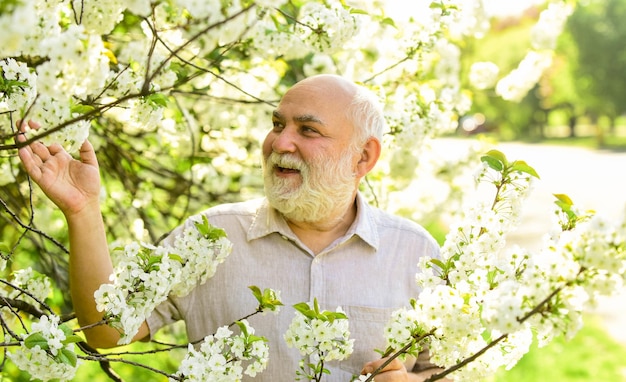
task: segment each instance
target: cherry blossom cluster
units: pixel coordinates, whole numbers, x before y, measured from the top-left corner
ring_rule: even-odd
[[[176,238],[173,245],[155,246],[134,242],[125,246],[118,254],[117,264],[111,277],[111,283],[103,284],[94,294],[98,310],[105,313],[105,319],[108,324],[120,330],[121,334],[118,344],[127,344],[131,341],[141,325],[157,306],[171,294],[181,296],[188,294],[197,284],[202,284],[215,274],[217,266],[225,260],[232,248],[232,243],[227,239],[223,230],[210,225],[205,216],[197,219],[195,223],[181,232]]]
[[[321,311],[315,299],[311,307],[306,303],[295,304],[296,313],[288,329],[284,334],[284,338],[288,346],[298,349],[303,358],[300,362],[300,370],[296,372],[299,379],[320,381],[325,372],[324,362],[334,360],[345,360],[352,354],[353,350],[354,339],[350,339],[349,324],[348,318],[339,307],[334,311]]]
[[[265,369],[268,361],[269,349],[265,338],[254,335],[254,330],[245,319],[236,323],[241,333],[235,334],[226,326],[219,328],[215,334],[205,337],[198,350],[190,343],[187,354],[181,362],[179,369],[175,376],[180,378],[171,380],[198,382],[211,381],[224,382],[240,381],[243,374],[254,377]],[[247,365],[244,370],[244,361]]]
[[[300,10],[304,15],[296,31],[296,35],[299,35],[305,45],[314,47],[319,52],[326,53],[338,50],[359,33],[359,19],[348,10],[338,3],[333,4],[328,7],[319,3],[311,2],[304,5]]]
[[[450,375],[457,381],[472,381],[484,379],[501,367],[510,368],[527,352],[535,334],[541,347],[558,335],[572,336],[582,327],[582,314],[598,296],[610,294],[622,287],[626,273],[626,243],[624,219],[610,223],[592,214],[579,212],[565,195],[558,195],[559,215],[558,230],[546,238],[543,248],[535,254],[517,247],[505,248],[505,235],[518,225],[521,204],[538,175],[523,161],[509,162],[502,153],[492,150],[482,158],[483,165],[476,175],[477,182],[489,184],[497,190],[490,203],[477,198],[473,207],[464,209],[464,216],[450,228],[439,259],[423,258],[415,279],[423,290],[410,307],[395,312],[385,330],[389,351],[403,349],[408,354],[415,354],[424,346],[429,346],[432,362],[444,368],[463,365]]]
[[[573,13],[573,7],[566,2],[552,2],[545,10],[541,12],[538,23],[531,29],[531,44],[533,49],[528,52],[526,56],[514,70],[499,80],[495,87],[496,93],[504,99],[517,102],[520,101],[537,82],[545,71],[552,64],[552,51],[556,45],[556,39],[561,33],[565,25],[566,20]]]
[[[26,302],[36,306],[40,303],[45,301],[50,295],[52,291],[50,278],[34,270],[30,267],[25,268],[14,271],[9,279],[10,285],[2,286],[6,293],[6,297],[11,298],[19,298]]]
[[[44,381],[57,380],[65,381],[70,380],[75,376],[76,371],[80,364],[74,351],[74,343],[82,340],[80,337],[73,335],[71,330],[64,325],[59,325],[59,317],[54,315],[43,315],[38,322],[33,323],[30,334],[24,334],[19,347],[7,355],[19,369],[29,372],[31,378]]]
[[[51,282],[48,277],[34,270],[30,267],[15,270],[6,278],[6,282],[0,285],[0,291],[3,295],[3,299],[16,300],[34,307],[41,307],[48,309],[44,304],[46,300],[52,293]],[[23,319],[19,311],[10,307],[10,306],[0,306],[0,320],[8,327],[18,326],[24,328]],[[7,263],[3,256],[0,256],[0,272],[6,271],[6,267]],[[16,335],[9,331],[5,335],[5,342],[11,338],[16,339]]]

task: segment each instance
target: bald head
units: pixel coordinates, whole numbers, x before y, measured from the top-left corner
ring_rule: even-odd
[[[383,111],[377,96],[368,89],[353,82],[341,76],[332,74],[319,74],[300,81],[294,85],[286,95],[291,91],[304,89],[313,95],[322,97],[336,109],[341,111],[348,121],[354,128],[354,138],[357,143],[362,143],[370,137],[374,137],[381,142],[385,124]]]
[[[344,96],[351,100],[359,90],[359,86],[347,79],[338,75],[328,74],[320,74],[318,75],[312,76],[300,81],[293,86],[292,89],[302,86],[309,86],[323,92],[325,92],[334,96]]]

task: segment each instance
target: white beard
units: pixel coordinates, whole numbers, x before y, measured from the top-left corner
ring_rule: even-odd
[[[335,224],[334,219],[340,220],[344,212],[354,201],[353,197],[355,190],[355,175],[352,168],[352,155],[348,153],[337,158],[321,157],[313,158],[309,164],[290,154],[278,154],[273,151],[264,163],[264,182],[266,195],[271,206],[284,215],[286,219],[297,222],[323,222],[327,224]],[[276,176],[274,170],[276,166],[299,170],[300,176],[287,179]]]

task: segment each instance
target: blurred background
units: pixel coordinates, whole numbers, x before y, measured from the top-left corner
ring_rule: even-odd
[[[498,141],[499,148],[510,158],[522,158],[535,168],[542,178],[527,204],[520,230],[508,242],[532,247],[539,244],[538,232],[545,232],[546,222],[538,212],[550,207],[553,193],[566,193],[577,203],[609,216],[624,214],[626,195],[626,45],[626,22],[626,0],[590,1],[580,2],[568,20],[565,31],[559,38],[553,65],[534,88],[518,103],[510,103],[487,93],[476,96],[471,112],[461,118],[457,130],[457,139],[451,138],[440,146],[440,150],[462,150],[468,139],[490,137]],[[559,340],[545,348],[532,350],[512,371],[495,376],[494,381],[626,381],[626,290],[602,300],[585,322],[585,328],[570,341]],[[490,60],[511,70],[528,44],[528,31],[540,10],[529,1],[526,5],[492,1],[494,11],[501,14],[490,35],[474,46],[465,47],[474,60]]]

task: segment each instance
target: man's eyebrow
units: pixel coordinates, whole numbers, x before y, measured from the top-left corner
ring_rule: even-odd
[[[297,116],[293,119],[299,122],[313,122],[317,123],[321,125],[325,125],[325,124],[322,120],[315,116],[310,114],[306,114],[299,116]]]
[[[301,122],[313,122],[317,123],[321,125],[326,125],[322,120],[315,116],[311,114],[304,114],[299,116],[293,117],[294,121]],[[283,121],[286,119],[283,114],[278,111],[279,110],[274,110],[273,113],[273,117],[277,119],[278,120]]]
[[[274,116],[272,117],[282,121],[282,120],[286,119],[284,117],[279,111],[275,110],[274,110],[272,114]]]

